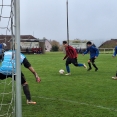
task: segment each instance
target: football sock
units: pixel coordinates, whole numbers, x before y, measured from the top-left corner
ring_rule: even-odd
[[[96,65],[95,64],[91,64],[95,67],[94,68],[98,69]]]
[[[82,64],[78,64],[79,67],[85,66]]]
[[[66,69],[68,73],[70,73],[70,69],[69,66],[66,66]]]
[[[89,67],[90,70],[91,68],[91,63],[88,63]]]
[[[117,76],[117,70],[116,72],[116,78]]]
[[[23,90],[26,97],[26,99],[30,101],[31,99],[31,97],[28,84],[24,84],[26,85],[23,85]]]

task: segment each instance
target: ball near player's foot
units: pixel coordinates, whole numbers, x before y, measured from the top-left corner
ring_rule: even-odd
[[[59,71],[60,74],[64,74],[65,71],[62,69],[60,70]]]

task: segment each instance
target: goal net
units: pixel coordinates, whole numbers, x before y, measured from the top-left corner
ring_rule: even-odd
[[[2,46],[3,52],[4,50],[5,52],[8,45],[6,44],[11,43],[12,50],[14,50],[14,46],[13,48],[14,42],[14,0],[0,0],[0,38],[1,36],[0,40],[0,44],[4,45]],[[12,74],[12,78],[7,78],[6,76],[6,78],[1,80],[0,78],[0,117],[15,117],[15,93],[14,76],[14,63],[12,63],[12,68],[13,66],[12,71],[13,69]],[[13,38],[10,39],[12,40],[8,42],[8,35],[9,35]],[[2,65],[2,64],[1,60],[0,63],[0,69]],[[0,72],[0,77],[2,77],[2,72]],[[5,38],[2,38],[2,36],[3,34]],[[12,60],[14,59],[13,57]],[[9,67],[8,65],[7,67]]]

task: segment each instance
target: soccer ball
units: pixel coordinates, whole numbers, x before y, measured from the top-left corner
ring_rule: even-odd
[[[60,74],[64,74],[65,71],[62,69],[60,70],[59,71]]]

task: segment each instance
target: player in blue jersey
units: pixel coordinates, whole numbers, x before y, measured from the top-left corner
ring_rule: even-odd
[[[7,78],[12,77],[12,74],[13,70],[15,75],[15,59],[14,55],[15,57],[15,52],[13,51],[8,51],[4,52],[4,55],[3,60],[0,67],[0,79],[3,80]],[[32,101],[31,98],[29,87],[27,82],[23,73],[21,71],[21,84],[23,88],[23,90],[27,100],[27,104],[36,104],[36,102]],[[36,72],[27,59],[23,54],[20,54],[20,63],[24,65],[24,67],[29,69],[34,75],[36,80],[36,82],[40,82],[41,80]],[[14,66],[14,70],[13,68]],[[15,79],[15,76],[14,77]]]
[[[95,63],[95,59],[97,58],[99,54],[99,50],[93,45],[92,46],[92,42],[88,41],[87,44],[87,50],[82,54],[84,55],[88,53],[89,51],[90,55],[90,59],[88,61],[89,68],[88,71],[90,71],[92,69],[91,64],[92,62],[92,64],[95,69],[96,72],[98,69],[98,68]]]
[[[115,50],[113,54],[113,58],[115,58],[117,54],[117,47],[116,45]],[[117,70],[116,72],[116,76],[115,77],[111,77],[116,80],[117,80]]]
[[[114,57],[116,57],[117,53],[117,47],[116,45],[115,50],[113,56]]]

